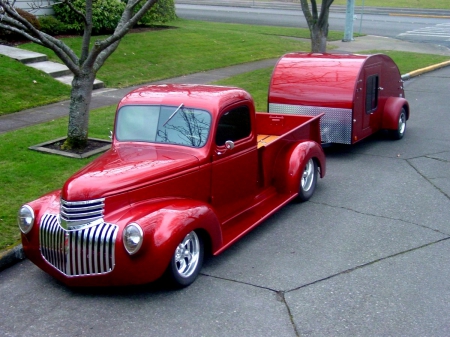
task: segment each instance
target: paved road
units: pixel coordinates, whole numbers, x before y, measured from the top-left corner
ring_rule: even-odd
[[[354,33],[368,34],[400,39],[413,42],[430,43],[441,45],[450,48],[450,11],[435,11],[421,10],[409,11],[394,9],[389,10],[373,8],[356,8],[353,29]],[[221,22],[242,23],[260,25],[268,25],[307,28],[306,20],[298,4],[288,4],[284,3],[282,7],[278,6],[274,8],[247,6],[238,6],[232,1],[225,2],[229,5],[203,5],[177,2],[176,9],[177,15],[186,19],[190,19]],[[345,8],[339,7],[332,10],[329,16],[330,30],[345,31]]]
[[[60,284],[26,260],[0,273],[0,336],[13,336],[270,336],[450,336],[450,191],[450,115],[448,111],[448,85],[450,78],[449,67],[406,81],[406,93],[411,105],[412,115],[403,141],[389,141],[380,134],[352,147],[331,148],[327,150],[328,175],[320,181],[315,195],[308,203],[290,204],[221,255],[207,261],[201,276],[191,287],[178,291],[170,291],[159,285],[117,289],[70,289]]]

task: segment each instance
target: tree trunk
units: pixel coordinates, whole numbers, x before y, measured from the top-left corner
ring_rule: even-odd
[[[93,85],[95,79],[95,75],[92,70],[84,70],[82,69],[80,73],[75,75],[72,84],[71,97],[70,101],[69,114],[68,131],[67,138],[63,146],[66,149],[84,148],[87,144],[88,136],[89,110]]]
[[[327,46],[328,24],[327,27],[320,27],[316,24],[317,25],[313,25],[310,32],[311,36],[311,51],[314,53],[325,53],[326,51]]]

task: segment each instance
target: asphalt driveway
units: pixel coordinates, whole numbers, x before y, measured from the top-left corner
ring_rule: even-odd
[[[0,335],[7,336],[310,336],[450,336],[450,153],[450,112],[448,103],[450,71],[448,67],[408,80],[405,87],[412,113],[404,139],[394,142],[380,134],[351,147],[327,148],[327,176],[319,182],[315,195],[308,203],[288,205],[221,255],[207,261],[199,278],[191,287],[174,292],[159,284],[117,289],[70,289],[57,282],[26,260],[0,272]]]

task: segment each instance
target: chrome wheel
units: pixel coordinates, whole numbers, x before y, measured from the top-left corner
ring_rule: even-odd
[[[302,175],[301,182],[301,186],[302,190],[306,192],[310,190],[313,183],[315,174],[314,169],[315,165],[313,159],[309,159],[309,160],[306,164]]]
[[[197,267],[199,263],[200,251],[200,241],[196,233],[193,231],[188,234],[185,237],[182,241],[177,247],[174,254],[174,263],[177,271],[179,275],[183,278],[188,278],[195,272]]]
[[[306,163],[303,169],[300,173],[301,174],[300,179],[300,183],[298,195],[297,200],[300,201],[306,201],[310,199],[314,193],[317,181],[318,169],[316,161],[311,157]]]
[[[407,120],[406,110],[403,107],[402,109],[399,116],[397,128],[396,130],[389,130],[391,137],[392,138],[396,140],[402,139],[405,133]]]
[[[202,236],[194,231],[192,231],[186,235],[176,248],[170,262],[165,275],[171,285],[177,288],[188,286],[194,282],[198,275],[202,267],[204,254],[204,248]]]
[[[398,132],[403,135],[405,131],[406,125],[406,116],[404,111],[402,109],[402,111],[399,117],[398,126]]]

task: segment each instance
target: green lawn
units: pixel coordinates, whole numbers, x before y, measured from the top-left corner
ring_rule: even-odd
[[[18,111],[34,107],[48,104],[63,100],[68,98],[70,94],[70,86],[65,85],[55,80],[50,76],[36,69],[26,66],[18,61],[14,60],[0,54],[0,67],[1,71],[0,82],[0,100],[2,103],[0,106],[0,115],[7,113]]]
[[[16,223],[16,215],[19,208],[23,203],[34,199],[52,190],[61,188],[65,180],[77,170],[90,162],[94,158],[82,159],[74,159],[56,155],[45,154],[27,149],[30,146],[63,136],[67,133],[67,118],[61,118],[50,122],[29,127],[0,135],[0,233],[0,250],[17,243],[19,239],[19,232]],[[99,138],[108,139],[109,131],[112,129],[115,107],[108,107],[92,111],[90,119],[90,136]]]

